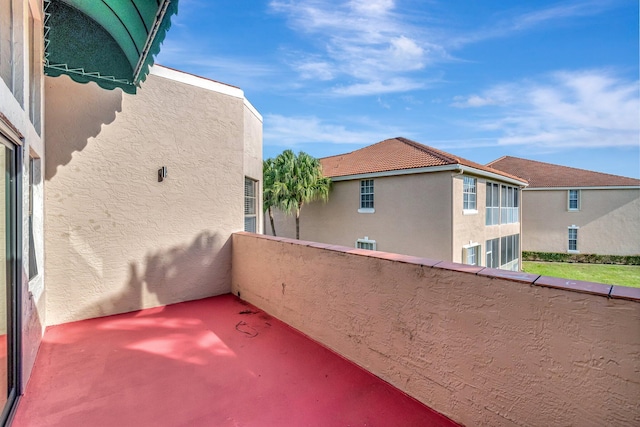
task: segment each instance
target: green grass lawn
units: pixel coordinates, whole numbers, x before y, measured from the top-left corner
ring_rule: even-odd
[[[525,261],[523,264],[523,271],[534,274],[554,277],[616,285],[634,287],[640,287],[640,266],[597,264],[571,263],[547,262],[539,262]]]

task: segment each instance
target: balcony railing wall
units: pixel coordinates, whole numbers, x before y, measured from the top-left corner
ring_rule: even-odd
[[[232,288],[234,293],[358,364],[434,409],[465,425],[636,425],[640,420],[640,386],[638,382],[640,338],[640,305],[633,291],[610,286],[560,281],[554,279],[417,258],[237,232],[232,241]]]

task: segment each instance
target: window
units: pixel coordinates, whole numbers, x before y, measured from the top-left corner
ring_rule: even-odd
[[[486,252],[485,256],[486,260],[485,266],[491,268],[499,268],[499,258],[500,254],[499,249],[499,244],[500,238],[496,238],[494,239],[486,241]]]
[[[500,211],[499,190],[500,186],[495,183],[489,183],[489,181],[486,185],[486,225],[495,225],[499,224],[500,220]]]
[[[257,217],[256,213],[257,207],[257,181],[245,177],[244,196],[244,230],[248,232],[257,232]]]
[[[40,160],[38,159],[30,158],[29,165],[29,174],[28,203],[29,237],[29,281],[38,275],[38,267],[35,250],[35,243],[33,227],[34,193],[34,184],[38,184],[40,181]]]
[[[500,238],[500,268],[506,270],[519,271],[519,233],[514,235],[506,236]]]
[[[571,211],[578,211],[580,208],[580,191],[578,190],[569,190],[568,193],[568,210]]]
[[[476,178],[464,176],[463,179],[463,209],[466,211],[475,211],[477,207],[476,202]]]
[[[366,237],[363,239],[358,239],[356,242],[356,248],[360,249],[375,250],[376,250],[376,241],[374,240],[369,240],[368,236],[364,236]]]
[[[501,187],[501,199],[500,203],[501,209],[501,213],[500,224],[506,224],[515,223],[519,222],[519,188],[503,185]]]
[[[463,248],[463,255],[464,263],[470,265],[479,265],[480,249],[480,245],[476,244],[465,246]]]
[[[374,213],[374,179],[368,179],[366,180],[360,180],[360,206],[359,213]]]
[[[568,251],[571,252],[579,252],[578,249],[578,231],[579,227],[573,225],[568,228]]]
[[[41,96],[42,58],[40,42],[42,35],[42,22],[35,20],[29,7],[29,99],[29,111],[31,121],[39,136],[41,133]]]

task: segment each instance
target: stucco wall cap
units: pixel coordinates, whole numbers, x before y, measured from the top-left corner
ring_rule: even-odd
[[[622,299],[626,299],[638,302],[640,302],[640,288],[636,288],[621,286],[613,286],[610,295],[611,298]]]
[[[541,276],[532,274],[521,272],[505,270],[490,268],[484,268],[476,274],[480,276],[493,277],[518,282],[532,284]]]
[[[433,268],[439,268],[458,272],[476,274],[485,268],[483,267],[472,265],[444,261],[435,264]]]
[[[541,276],[533,284],[537,286],[568,290],[609,297],[613,285],[607,285],[605,284],[571,280],[569,279]]]

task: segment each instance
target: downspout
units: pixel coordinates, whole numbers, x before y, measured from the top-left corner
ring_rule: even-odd
[[[451,186],[451,216],[450,214],[451,221],[450,244],[450,252],[452,262],[454,258],[454,236],[455,214],[454,210],[455,204],[454,183],[455,177],[462,175],[464,171],[462,167],[459,163],[456,169],[457,173],[452,173]]]

